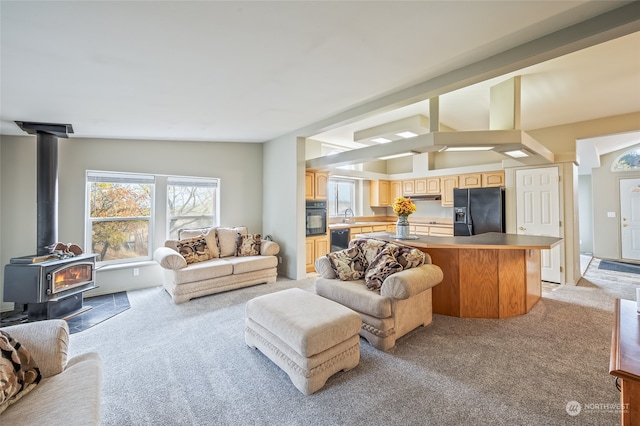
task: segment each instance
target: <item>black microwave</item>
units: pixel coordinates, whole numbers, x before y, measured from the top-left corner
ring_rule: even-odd
[[[307,200],[306,205],[306,236],[322,235],[326,235],[327,231],[327,201],[321,200]]]

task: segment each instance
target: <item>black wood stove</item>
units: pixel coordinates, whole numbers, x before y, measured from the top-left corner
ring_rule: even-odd
[[[16,121],[17,125],[26,132],[37,136],[37,255],[13,257],[4,270],[4,301],[24,304],[30,321],[57,318],[67,318],[83,311],[83,292],[95,288],[95,254],[85,254],[75,255],[53,250],[58,240],[57,229],[58,207],[57,199],[58,189],[58,137],[67,138],[73,131],[71,124],[56,124]]]

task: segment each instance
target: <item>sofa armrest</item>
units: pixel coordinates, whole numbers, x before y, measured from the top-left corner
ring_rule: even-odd
[[[317,258],[314,264],[316,271],[320,274],[322,278],[331,279],[336,279],[337,275],[331,265],[331,261],[326,256],[322,256]]]
[[[164,269],[177,270],[187,267],[187,263],[185,259],[181,254],[174,250],[168,247],[160,247],[155,250],[153,255],[153,259],[159,263]]]
[[[433,287],[438,284],[443,280],[443,272],[439,266],[431,264],[425,264],[418,267],[408,269],[392,274],[385,279],[382,285],[380,292],[381,296],[397,299],[407,299]]]
[[[65,369],[67,362],[69,339],[69,332],[67,322],[60,319],[47,320],[27,323],[4,327],[2,330],[12,337],[29,351],[44,378],[50,377],[59,374]]]
[[[273,256],[278,254],[280,250],[280,249],[279,245],[275,242],[274,241],[262,240],[261,243],[260,254],[265,256],[269,256],[269,255]]]

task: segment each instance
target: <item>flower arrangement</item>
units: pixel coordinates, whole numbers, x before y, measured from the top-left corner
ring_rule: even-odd
[[[415,212],[416,210],[416,205],[412,202],[410,198],[400,197],[395,199],[392,206],[394,213],[398,216],[403,216],[405,217]]]

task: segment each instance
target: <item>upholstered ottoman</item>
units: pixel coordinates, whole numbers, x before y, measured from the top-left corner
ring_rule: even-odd
[[[259,350],[288,374],[295,387],[308,396],[322,388],[329,377],[339,371],[352,369],[359,363],[360,353],[359,332],[362,324],[360,317],[356,312],[337,303],[298,288],[293,288],[257,297],[246,303],[246,317],[245,340],[248,346]]]

